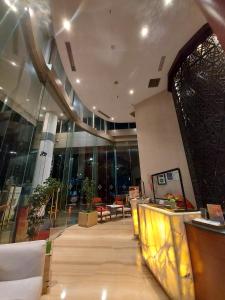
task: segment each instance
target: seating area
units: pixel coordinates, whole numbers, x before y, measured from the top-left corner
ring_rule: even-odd
[[[96,210],[98,214],[98,222],[101,222],[110,221],[113,219],[119,218],[123,218],[127,216],[131,216],[131,210],[130,205],[127,200],[127,199],[122,196],[121,196],[116,195],[113,204],[107,204],[102,201],[102,198],[98,197],[94,197],[92,203]]]

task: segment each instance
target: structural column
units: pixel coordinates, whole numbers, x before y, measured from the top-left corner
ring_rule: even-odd
[[[33,180],[33,185],[34,189],[38,184],[42,184],[50,175],[52,163],[54,147],[57,122],[58,119],[56,115],[50,112],[46,112],[45,116],[42,133],[39,150],[38,151],[35,169]]]

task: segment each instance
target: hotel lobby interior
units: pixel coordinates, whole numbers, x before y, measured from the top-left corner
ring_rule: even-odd
[[[0,0],[0,251],[0,300],[170,300],[225,300],[225,4],[223,0]]]

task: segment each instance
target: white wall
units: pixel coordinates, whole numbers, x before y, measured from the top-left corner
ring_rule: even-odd
[[[186,197],[195,205],[195,199],[185,153],[175,109],[171,93],[165,91],[163,92],[143,101],[135,106],[135,113],[137,129],[137,134],[139,150],[140,163],[142,180],[144,180],[145,184],[146,194],[151,195],[150,179],[150,175],[159,172],[178,167],[181,171]]]

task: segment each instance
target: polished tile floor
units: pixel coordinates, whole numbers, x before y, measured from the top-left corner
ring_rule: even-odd
[[[131,218],[100,224],[90,228],[83,228],[76,225],[72,226],[65,230],[63,234],[54,241],[54,245],[52,261],[52,278],[51,287],[48,295],[43,296],[40,300],[55,300],[59,299],[74,300],[84,300],[88,299],[95,300],[121,300],[125,299],[134,300],[163,300],[168,299],[160,287],[142,261],[138,243],[133,237]]]

